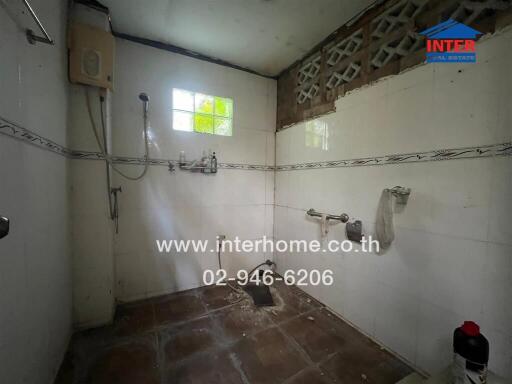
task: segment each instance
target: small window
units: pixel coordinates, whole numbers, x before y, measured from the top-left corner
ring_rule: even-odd
[[[329,129],[328,124],[320,120],[314,120],[306,122],[305,131],[305,146],[313,148],[319,148],[325,151],[329,150]]]
[[[227,136],[232,136],[233,120],[233,99],[192,92],[175,88],[173,91],[173,130],[196,132]]]

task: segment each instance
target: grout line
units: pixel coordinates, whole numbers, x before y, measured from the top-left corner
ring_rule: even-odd
[[[250,384],[250,382],[244,371],[242,367],[242,363],[236,354],[237,353],[232,352],[228,355],[234,367],[238,372],[239,373],[243,383],[246,384]]]

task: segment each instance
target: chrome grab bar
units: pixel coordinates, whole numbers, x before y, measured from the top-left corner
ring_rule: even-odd
[[[343,223],[344,223],[348,222],[349,218],[349,216],[345,213],[340,214],[342,215],[336,216],[338,215],[334,215],[326,214],[325,216],[327,220],[337,220]],[[322,217],[324,214],[317,212],[312,208],[307,211],[307,215],[315,217]]]
[[[27,29],[26,32],[27,39],[31,45],[37,43],[35,42],[40,42],[52,45],[54,44],[54,42],[47,32],[27,0],[23,0],[25,6],[31,15],[33,19],[38,26],[40,30],[44,35],[44,37],[38,36],[30,29]]]

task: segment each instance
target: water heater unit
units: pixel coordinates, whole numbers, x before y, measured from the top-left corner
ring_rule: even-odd
[[[113,89],[113,71],[114,49],[115,40],[112,34],[101,29],[79,23],[74,23],[70,26],[69,41],[69,76],[72,83],[84,84],[97,86],[103,88]]]

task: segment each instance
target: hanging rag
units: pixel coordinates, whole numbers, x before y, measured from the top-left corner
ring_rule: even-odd
[[[328,221],[327,216],[326,214],[322,214],[321,217],[321,230],[322,238],[326,237],[328,235],[329,229],[329,225]]]
[[[379,242],[379,246],[381,251],[388,249],[393,241],[395,236],[394,232],[393,217],[393,196],[391,190],[387,189],[384,189],[381,195],[377,212],[376,227],[376,237]]]

